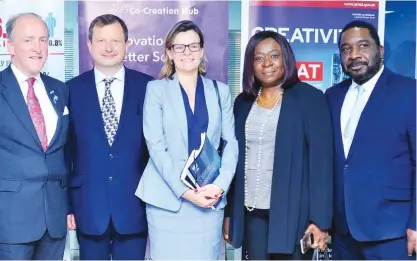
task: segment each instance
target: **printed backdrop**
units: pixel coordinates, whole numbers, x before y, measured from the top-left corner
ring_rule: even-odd
[[[204,50],[208,60],[208,77],[227,82],[228,48],[228,2],[182,1],[116,1],[107,2],[85,1],[79,3],[79,28],[80,58],[79,63],[80,69],[80,73],[92,68],[92,64],[88,50],[87,44],[88,30],[89,25],[96,16],[108,13],[112,13],[117,15],[125,21],[129,30],[129,38],[128,42],[130,45],[126,59],[126,66],[146,73],[155,76],[159,73],[162,67],[163,60],[165,59],[163,42],[166,35],[173,25],[180,20],[192,20],[199,26],[203,33],[205,42]]]
[[[204,36],[204,50],[208,61],[207,66],[207,77],[227,83],[228,61],[228,2],[194,1],[113,1],[107,2],[83,1],[78,4],[79,40],[79,73],[85,72],[93,67],[87,44],[88,38],[88,29],[91,22],[97,16],[108,13],[116,14],[126,22],[129,32],[128,42],[129,46],[128,52],[125,58],[125,65],[129,68],[143,72],[155,77],[160,73],[164,58],[164,38],[173,25],[181,20],[193,20],[200,28]],[[149,249],[147,249],[146,259],[150,258]],[[224,260],[225,254],[223,248],[222,255]]]
[[[49,41],[49,56],[43,69],[42,73],[49,75],[62,81],[64,81],[65,76],[64,55],[64,1],[48,0],[40,0],[36,1],[26,0],[20,0],[18,5],[16,0],[4,0],[0,2],[0,72],[10,64],[10,56],[7,51],[6,44],[7,40],[6,25],[7,20],[13,15],[24,12],[33,12],[41,16],[47,24],[50,36]]]
[[[372,24],[379,30],[382,44],[383,42],[383,35],[384,1],[252,1],[241,10],[249,10],[241,15],[248,15],[248,19],[244,19],[247,23],[242,25],[242,35],[246,35],[248,39],[242,39],[242,42],[247,42],[252,35],[259,31],[268,30],[275,31],[285,36],[290,43],[296,57],[298,70],[300,79],[309,83],[320,89],[324,90],[346,78],[342,71],[337,43],[342,28],[349,22],[355,20],[364,20]]]
[[[269,30],[277,32],[286,37],[294,51],[297,64],[299,78],[323,91],[348,77],[342,71],[338,46],[340,33],[345,25],[354,20],[364,20],[374,25],[378,29],[382,44],[384,37],[385,1],[265,1],[251,0],[242,4],[242,28],[242,60],[244,57],[243,52],[250,37],[257,32]],[[242,248],[243,259],[249,260],[251,254]],[[328,258],[332,259],[332,251],[327,249]],[[324,260],[323,252],[319,259]]]

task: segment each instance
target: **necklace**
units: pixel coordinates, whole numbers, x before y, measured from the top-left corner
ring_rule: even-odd
[[[280,94],[278,94],[269,104],[265,104],[264,100],[261,96],[257,96],[259,97],[258,100],[260,105],[265,108],[269,109],[273,108],[277,101],[280,97]]]
[[[248,206],[248,187],[247,183],[248,161],[248,130],[253,114],[254,108],[253,104],[252,107],[247,118],[245,126],[245,149],[244,182],[244,188],[245,198],[244,202],[245,206],[248,211],[252,211],[256,208],[256,204],[258,199],[259,193],[260,170],[262,154],[262,141],[264,129],[265,125],[270,117],[282,100],[283,94],[283,90],[279,93],[275,101],[275,105],[269,113],[260,127],[259,136],[259,149],[257,155],[256,183],[255,186],[255,196],[252,207]],[[258,95],[254,103],[255,104],[257,103],[259,98],[262,91],[262,86],[258,93]]]

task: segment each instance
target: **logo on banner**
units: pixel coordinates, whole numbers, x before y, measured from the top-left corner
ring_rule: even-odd
[[[3,28],[3,21],[1,17],[0,19],[0,48],[3,47],[5,48],[6,46],[7,34],[5,30]]]
[[[5,25],[5,19],[0,18],[0,71],[4,70],[4,69],[10,65],[11,61],[10,62],[10,57],[6,48],[7,37],[8,37],[6,32]]]
[[[55,29],[56,25],[56,21],[55,17],[54,17],[52,12],[49,12],[47,17],[44,20],[46,24],[48,29],[49,37],[53,38],[54,36]]]
[[[44,19],[43,19],[48,29],[49,39],[48,44],[51,49],[50,50],[50,51],[57,52],[62,52],[63,43],[63,39],[56,36],[57,19],[54,14],[53,12],[48,12]],[[60,50],[58,51],[53,49],[57,48]]]
[[[110,12],[120,16],[123,17],[127,16],[127,15],[129,12],[129,6],[126,4],[121,4],[120,7],[118,3],[112,5],[111,10]]]
[[[126,4],[120,4],[116,3],[111,6],[110,12],[121,17],[127,16],[128,14],[133,15],[146,15],[150,16],[159,15],[197,15],[200,13],[199,9],[195,6],[179,8],[172,8],[167,6],[163,7],[154,8],[149,6],[139,7]]]
[[[299,79],[302,81],[323,81],[323,62],[300,61],[296,63],[297,65]]]

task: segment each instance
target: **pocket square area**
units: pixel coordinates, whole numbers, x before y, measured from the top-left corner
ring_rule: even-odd
[[[64,116],[69,114],[69,111],[66,105],[63,112],[63,116]]]

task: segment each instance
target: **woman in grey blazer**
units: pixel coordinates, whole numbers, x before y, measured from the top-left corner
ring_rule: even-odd
[[[144,133],[150,155],[150,159],[143,174],[136,193],[147,205],[147,215],[150,243],[150,255],[152,259],[199,259],[214,260],[219,258],[222,233],[223,209],[226,204],[226,194],[234,174],[237,162],[238,148],[234,132],[234,120],[230,90],[224,83],[218,82],[218,95],[212,80],[205,78],[204,51],[204,38],[199,28],[192,21],[180,21],[169,32],[165,41],[165,52],[166,60],[159,79],[148,83],[143,112]],[[213,184],[206,185],[197,191],[189,190],[180,179],[181,173],[191,151],[198,148],[200,144],[200,137],[203,132],[207,133],[208,138],[215,148],[219,146],[221,137],[226,143],[221,160],[220,174]],[[210,207],[220,201],[215,210]],[[220,105],[216,96],[220,95]]]

